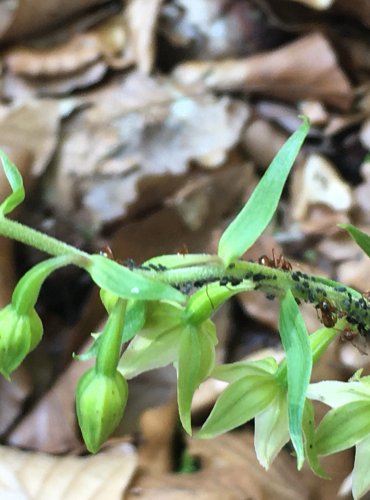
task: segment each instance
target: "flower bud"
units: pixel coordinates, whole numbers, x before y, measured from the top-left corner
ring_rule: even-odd
[[[88,450],[93,453],[97,452],[102,444],[116,428],[122,418],[127,401],[128,391],[127,383],[123,376],[117,371],[111,376],[96,372],[95,366],[84,374],[80,380],[77,389],[77,394],[76,403],[78,420],[84,441]]]
[[[34,349],[41,339],[43,331],[43,327],[40,318],[33,308],[26,314],[19,314],[14,307],[10,304],[0,311],[0,372],[9,380],[10,374],[18,367],[30,351]]]

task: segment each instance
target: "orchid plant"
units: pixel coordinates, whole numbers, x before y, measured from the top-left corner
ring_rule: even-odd
[[[370,332],[370,303],[367,296],[338,282],[292,270],[286,261],[265,259],[258,262],[243,261],[242,256],[260,236],[274,215],[285,183],[309,129],[308,121],[304,118],[302,124],[281,148],[244,207],[222,234],[217,255],[197,254],[157,256],[139,265],[129,262],[124,267],[105,255],[89,254],[8,218],[8,214],[23,201],[25,195],[21,174],[4,153],[0,151],[0,159],[12,193],[0,204],[0,234],[44,251],[53,256],[29,270],[17,284],[10,304],[0,311],[0,371],[7,379],[41,340],[43,328],[35,306],[43,281],[54,271],[62,266],[73,265],[83,268],[98,287],[108,318],[103,331],[94,335],[89,351],[74,357],[80,361],[96,358],[95,366],[84,374],[78,384],[76,397],[77,417],[87,449],[95,454],[123,417],[128,392],[126,380],[149,370],[173,364],[177,372],[177,392],[180,420],[186,432],[192,434],[191,405],[194,392],[205,379],[212,377],[228,383],[202,427],[196,434],[200,438],[211,438],[255,419],[255,447],[258,460],[267,469],[289,439],[295,450],[298,469],[306,459],[314,473],[324,478],[328,477],[318,458],[356,445],[356,455],[353,474],[353,495],[359,499],[370,487],[370,379],[356,374],[349,382],[325,381],[310,385],[312,367],[343,329],[363,335]],[[286,356],[280,364],[273,358],[216,365],[215,359],[217,333],[211,315],[235,294],[256,290],[280,302],[279,331]],[[301,302],[311,303],[318,310],[324,327],[309,335],[298,306]],[[370,238],[352,225],[342,225],[366,253],[370,256]],[[315,428],[313,400],[320,400],[332,408]]]

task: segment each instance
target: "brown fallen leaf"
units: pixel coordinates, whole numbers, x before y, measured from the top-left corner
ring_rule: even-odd
[[[189,62],[178,65],[173,72],[174,79],[183,85],[201,87],[220,91],[235,90],[250,92],[273,96],[288,100],[304,100],[311,99],[318,100],[345,110],[350,108],[353,98],[353,92],[349,80],[338,65],[336,54],[324,36],[318,33],[313,33],[273,51],[256,55],[243,59],[233,59],[221,61]]]
[[[37,176],[43,173],[51,158],[54,152],[58,139],[60,121],[63,115],[63,103],[58,101],[49,99],[39,100],[30,100],[25,103],[10,109],[0,122],[0,144],[1,148],[17,156],[12,158],[24,177],[27,189],[29,175]],[[31,170],[26,175],[26,168],[30,168],[31,162]]]
[[[102,500],[109,499],[120,500],[128,487],[137,468],[137,457],[136,452],[130,444],[113,447],[107,452],[101,453],[94,456],[82,457],[69,456],[59,457],[33,452],[26,452],[2,446],[0,464],[1,475],[0,484],[0,498],[15,498],[19,499],[34,498],[41,500],[71,500],[75,499],[88,500],[92,498]]]
[[[72,0],[48,0],[48,2],[39,2],[36,0],[27,0],[29,1],[6,2],[2,2],[0,6],[0,36],[2,42],[18,39],[27,35],[39,32],[47,28],[53,27],[58,25],[65,20],[81,11],[85,11],[92,7],[97,6],[102,3],[102,0],[80,0],[76,2]]]
[[[317,204],[325,205],[335,211],[340,212],[346,212],[352,207],[352,194],[351,189],[348,183],[341,179],[331,162],[323,156],[316,154],[310,154],[299,169],[295,169],[293,178],[292,191],[293,218],[300,221],[304,219],[310,206]]]
[[[160,10],[163,0],[130,0],[128,4],[125,12],[133,54],[139,70],[145,73],[149,73],[152,68],[155,52],[155,30],[157,23]]]
[[[13,47],[6,52],[3,59],[5,67],[8,71],[31,78],[40,77],[57,77],[61,78],[102,59],[109,63],[110,58],[118,58],[118,54],[123,54],[126,43],[126,34],[122,16],[113,16],[107,21],[83,33],[76,34],[63,44],[42,49],[22,47]]]
[[[302,478],[295,469],[295,460],[284,452],[280,454],[268,472],[259,465],[255,456],[252,434],[245,431],[229,433],[214,439],[201,441],[194,439],[189,442],[188,453],[199,460],[201,467],[200,471],[188,474],[151,474],[144,471],[138,476],[127,493],[127,499],[132,500],[138,496],[145,500],[186,500],[192,498],[207,500],[236,500],[248,498],[255,500],[260,500],[268,498],[290,500],[298,500],[311,498],[307,488],[302,483]]]
[[[228,152],[237,142],[243,126],[248,117],[248,107],[242,102],[225,98],[216,98],[209,94],[195,97],[182,94],[167,80],[150,78],[136,72],[125,80],[120,79],[116,90],[121,95],[114,101],[114,92],[98,100],[94,97],[95,105],[73,117],[67,125],[56,170],[55,187],[56,191],[55,202],[61,213],[75,212],[75,203],[82,199],[83,206],[96,226],[126,215],[129,208],[139,201],[141,212],[161,202],[181,185],[182,180],[180,176],[187,173],[191,161],[210,167],[220,167]]]

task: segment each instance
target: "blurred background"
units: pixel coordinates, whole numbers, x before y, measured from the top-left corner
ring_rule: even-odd
[[[109,246],[117,260],[132,258],[139,263],[152,256],[186,251],[215,253],[221,232],[241,207],[284,141],[300,124],[299,114],[310,117],[311,130],[291,175],[274,220],[246,258],[283,253],[295,269],[339,280],[363,292],[370,288],[370,261],[336,224],[350,222],[370,234],[370,2],[366,0],[46,0],[3,0],[0,4],[0,146],[20,169],[26,186],[26,201],[11,215],[18,220],[87,251],[96,253]],[[262,470],[253,453],[253,425],[210,441],[187,440],[178,429],[175,373],[171,367],[142,375],[131,382],[129,403],[123,423],[100,456],[80,458],[83,449],[74,414],[74,387],[88,364],[71,361],[73,352],[80,352],[87,347],[92,332],[101,330],[105,315],[87,275],[71,267],[54,274],[44,286],[38,306],[45,328],[44,340],[12,378],[12,384],[0,379],[0,432],[3,451],[0,460],[0,491],[3,498],[75,498],[114,498],[185,499],[195,496],[204,499],[280,499],[338,498],[350,498],[347,479],[354,461],[351,449],[322,461],[334,480],[329,482],[317,479],[307,470],[297,474],[291,449],[284,449],[269,472]],[[282,354],[277,329],[278,305],[250,292],[233,299],[215,315],[219,336],[218,361],[226,362],[272,355],[281,360]],[[335,342],[314,370],[314,379],[346,380],[361,366],[369,374],[369,359],[364,341]],[[0,238],[0,306],[7,305],[17,279],[33,265],[46,257],[38,251]],[[194,424],[201,424],[223,387],[211,380],[202,386],[194,399]],[[320,326],[314,307],[302,306],[309,332]],[[9,192],[5,177],[0,177],[0,200]],[[318,419],[326,408],[318,407]],[[193,474],[178,474],[193,469]]]

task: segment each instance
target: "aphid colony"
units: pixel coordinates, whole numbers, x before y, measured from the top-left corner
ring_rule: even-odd
[[[218,281],[221,286],[236,286],[249,279],[255,283],[255,288],[265,292],[268,299],[273,300],[279,293],[279,287],[277,283],[277,274],[264,273],[261,266],[282,271],[291,278],[292,284],[291,288],[298,304],[303,301],[313,304],[316,309],[320,322],[326,327],[334,327],[339,318],[345,318],[349,325],[346,337],[350,337],[357,332],[367,336],[370,332],[370,321],[369,317],[370,305],[370,292],[365,292],[362,297],[358,298],[345,287],[341,286],[333,286],[332,290],[338,295],[335,301],[327,298],[327,280],[308,275],[300,271],[293,271],[292,265],[282,254],[277,258],[273,249],[271,258],[263,254],[258,260],[257,270],[247,272],[241,277],[234,272],[235,264],[229,264],[226,275],[209,277],[203,280],[189,281],[179,284],[172,284],[186,294],[192,293],[193,290]],[[132,259],[128,259],[125,263],[129,269],[160,272],[171,271],[163,265],[149,263],[142,265],[136,265]],[[107,256],[112,258],[110,251]]]

